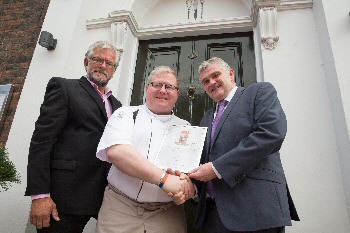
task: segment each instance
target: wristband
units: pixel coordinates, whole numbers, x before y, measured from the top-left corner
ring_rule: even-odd
[[[158,183],[158,185],[161,189],[162,188],[167,179],[169,175],[168,173],[164,172],[161,177]]]

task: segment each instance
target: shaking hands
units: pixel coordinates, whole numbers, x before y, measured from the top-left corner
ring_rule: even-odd
[[[165,171],[169,174],[167,181],[164,184],[162,188],[167,194],[168,196],[172,198],[177,205],[180,205],[194,196],[196,191],[194,185],[189,177],[185,174],[177,170],[175,171],[169,168]]]

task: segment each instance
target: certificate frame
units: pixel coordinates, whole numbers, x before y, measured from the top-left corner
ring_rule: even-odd
[[[207,127],[203,127],[186,125],[172,125],[167,128],[162,140],[162,142],[157,154],[155,161],[155,165],[163,169],[170,168],[174,170],[178,170],[185,173],[199,166],[201,156],[207,131]]]

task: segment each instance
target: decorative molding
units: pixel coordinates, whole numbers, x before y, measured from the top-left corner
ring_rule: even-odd
[[[101,28],[105,28],[110,27],[111,23],[111,20],[108,18],[98,18],[100,19],[96,19],[86,20],[86,26],[88,30],[93,29]]]
[[[259,21],[260,30],[261,36],[260,34],[260,39],[263,46],[267,49],[271,50],[275,48],[279,39],[277,32],[277,8],[281,1],[282,0],[252,0],[253,2],[252,13],[254,25],[255,27]]]
[[[186,0],[185,2],[187,7],[188,19],[190,19],[190,16],[191,8],[194,8],[192,9],[193,13],[193,17],[196,21],[197,20],[199,11],[198,10],[198,3],[200,3],[200,8],[201,10],[200,15],[200,19],[202,19],[203,13],[203,8],[205,0],[199,0],[201,1],[195,0]]]
[[[251,14],[250,16],[253,22],[254,27],[256,27],[259,17],[259,7],[256,3],[256,1],[253,1],[253,3],[250,8]]]
[[[124,45],[126,30],[127,30],[126,23],[122,22],[111,23],[111,40],[115,47],[123,53],[124,49]]]
[[[260,9],[268,7],[275,7],[275,8],[280,4],[281,0],[251,0],[252,2],[251,12],[251,16],[254,26],[254,28],[257,24],[259,20]]]
[[[136,21],[134,16],[131,11],[121,10],[123,11],[116,11],[109,13],[108,18],[112,24],[113,23],[123,22],[127,23],[130,29],[134,35],[136,35],[138,30],[138,25]]]
[[[312,8],[313,6],[313,0],[281,0],[281,3],[277,6],[277,10],[288,10],[303,9]]]
[[[86,22],[86,26],[88,30],[93,29],[102,28],[106,28],[110,27],[112,23],[126,22],[134,35],[137,34],[138,26],[136,21],[131,11],[122,10],[120,11],[116,11],[109,13],[107,18],[103,18],[87,20]]]
[[[264,7],[259,10],[260,14],[260,21],[261,37],[261,41],[264,47],[271,50],[275,48],[279,39],[279,35],[277,33],[277,11],[276,7]]]
[[[211,20],[192,23],[183,23],[163,25],[156,25],[145,27],[140,27],[136,36],[140,37],[158,34],[166,34],[178,32],[188,32],[197,31],[216,30],[220,29],[241,28],[245,28],[243,27],[253,28],[253,24],[250,17],[245,17],[229,18],[217,20]]]
[[[313,0],[241,0],[244,1],[246,6],[251,6],[260,8],[265,7],[269,7],[273,6],[277,8],[277,10],[288,10],[301,9],[312,8],[313,6]]]
[[[254,27],[255,27],[258,21],[259,17],[259,9],[265,7],[272,7],[270,6],[276,7],[278,11],[287,10],[303,9],[312,8],[313,6],[313,0],[241,0],[247,8],[249,8],[251,12],[251,18],[253,22]]]
[[[270,7],[276,7],[280,4],[282,0],[252,0],[255,2],[255,6],[256,4],[259,8]]]
[[[252,11],[254,26],[260,18],[261,40],[263,46],[267,49],[271,50],[276,48],[278,40],[279,40],[279,36],[277,32],[277,10],[290,10],[312,8],[313,6],[313,0],[253,0],[254,4]]]
[[[145,36],[153,35],[158,34],[167,34],[177,32],[184,32],[199,31],[215,29],[240,28],[244,27],[248,27],[252,28],[253,24],[251,19],[249,16],[241,17],[235,17],[216,20],[211,20],[203,21],[192,23],[185,23],[162,25],[154,25],[143,27],[139,27],[132,12],[123,10],[121,11],[116,11],[109,13],[108,18],[93,19],[86,22],[87,29],[106,28],[111,26],[111,24],[116,23],[125,22],[129,26],[131,31],[133,35],[139,38]]]

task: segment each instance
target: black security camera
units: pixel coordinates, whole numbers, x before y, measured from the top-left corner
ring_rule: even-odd
[[[40,35],[40,37],[38,43],[40,45],[43,47],[47,48],[47,50],[54,50],[56,48],[57,40],[58,39],[54,39],[52,34],[46,31],[42,31]]]

